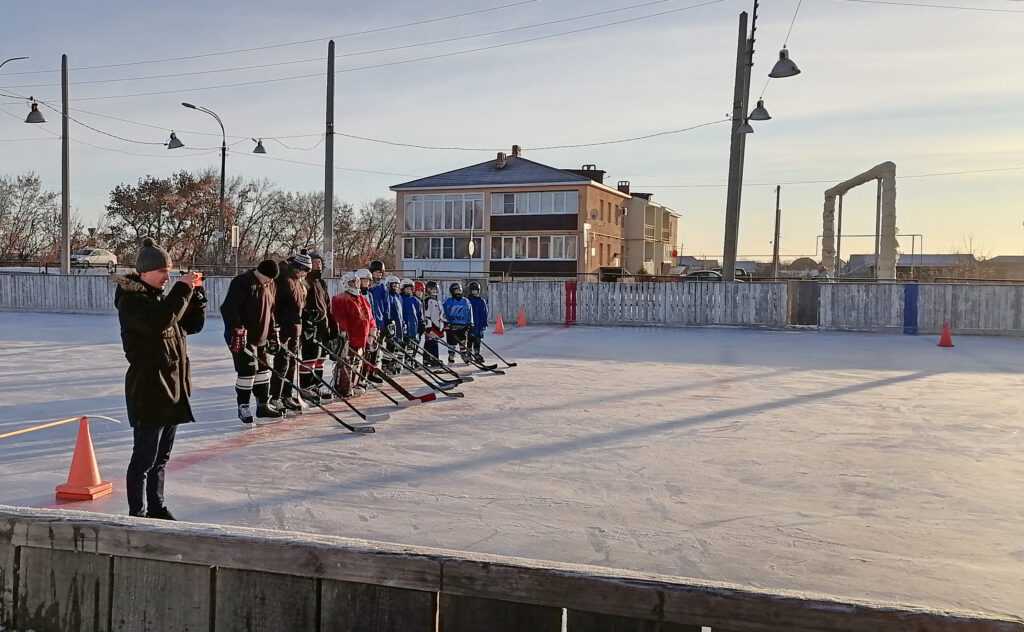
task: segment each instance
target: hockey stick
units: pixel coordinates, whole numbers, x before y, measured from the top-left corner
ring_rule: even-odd
[[[474,376],[464,375],[455,371],[442,362],[439,357],[427,351],[424,346],[422,350],[423,355],[434,361],[436,368],[440,369],[440,372],[435,372],[425,365],[424,366],[431,373],[439,376],[441,372],[455,376],[453,381],[462,382],[470,382],[474,381]],[[436,339],[440,342],[440,337]]]
[[[335,393],[345,405],[349,407],[354,413],[365,421],[372,423],[382,422],[389,418],[389,414],[374,414],[368,415],[360,410],[352,404],[337,391],[334,387],[321,377],[313,374],[314,379],[315,379]],[[291,358],[298,359],[298,357],[287,348],[282,347],[281,351]],[[298,392],[301,393],[300,389]]]
[[[446,390],[454,388],[461,384],[464,380],[460,378],[448,379],[439,374],[433,372],[427,367],[413,356],[406,353],[403,357],[403,362],[408,370],[412,372],[418,371],[428,376],[440,389]],[[464,381],[472,381],[471,379]]]
[[[369,380],[365,382],[383,395],[398,407],[402,408],[411,406],[417,404],[432,401],[436,398],[432,393],[424,396],[415,396],[410,393],[404,402],[398,401],[380,386]],[[344,364],[345,362],[337,356],[328,348],[321,344],[320,347],[338,364]]]
[[[402,362],[407,370],[434,391],[437,391],[450,398],[460,398],[464,397],[464,393],[458,392],[449,392],[449,390],[457,386],[458,382],[444,382],[443,384],[430,381],[411,365]],[[438,379],[436,375],[433,379]]]
[[[509,362],[506,360],[492,348],[484,342],[481,337],[478,341],[496,357],[507,365],[507,367],[514,367],[518,366],[518,362]]]
[[[390,385],[403,395],[410,399],[418,398],[425,402],[436,400],[436,394],[433,392],[418,397],[412,394],[383,370],[361,356],[356,356],[368,370],[376,373]],[[464,395],[460,393],[453,395],[442,391],[441,392],[451,397],[460,397]]]
[[[370,426],[354,426],[347,423],[325,407],[319,403],[314,404],[335,420],[339,424],[351,432],[363,434],[376,433],[375,427]],[[270,372],[283,382],[287,384],[297,391],[299,391],[299,387],[293,382],[282,375],[270,366],[264,365]]]
[[[478,362],[474,359],[470,358],[467,363],[477,367],[482,370],[490,372],[499,375],[503,375],[506,373],[499,369],[497,364],[486,365]],[[470,355],[467,351],[465,353],[450,345],[445,341],[439,339],[439,343],[449,349],[449,350],[462,356],[466,356]]]

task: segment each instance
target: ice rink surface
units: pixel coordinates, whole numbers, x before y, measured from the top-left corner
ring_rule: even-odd
[[[392,412],[373,435],[353,436],[323,414],[309,414],[253,429],[243,429],[235,414],[232,368],[219,320],[210,320],[204,333],[190,338],[193,373],[193,405],[200,422],[181,427],[168,473],[168,505],[181,520],[294,530],[632,569],[743,584],[1003,614],[1024,614],[1024,339],[956,337],[956,349],[937,349],[933,337],[703,328],[685,329],[528,327],[485,339],[520,367],[461,386],[467,397],[398,410],[377,395],[354,400],[371,412]],[[0,433],[72,415],[103,414],[124,420],[123,359],[115,316],[0,313]],[[0,441],[0,504],[56,507],[52,489],[66,477],[75,438],[75,424]],[[113,497],[62,507],[126,514],[123,477],[131,449],[131,428],[95,420],[92,430],[102,474],[116,484]],[[421,393],[426,388],[407,377],[401,381]]]

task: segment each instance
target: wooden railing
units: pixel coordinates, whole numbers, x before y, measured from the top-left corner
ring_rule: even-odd
[[[633,631],[697,632],[707,625],[714,632],[910,632],[1023,632],[1022,620],[854,601],[796,593],[773,592],[681,578],[334,537],[221,526],[151,521],[70,511],[0,507],[0,628],[39,632],[92,630],[145,631],[300,631],[447,632],[482,631],[576,632]]]

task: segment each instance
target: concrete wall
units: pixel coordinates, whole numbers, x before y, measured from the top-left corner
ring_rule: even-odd
[[[946,632],[1023,632],[1024,622],[1011,616],[994,618],[793,593],[777,594],[767,590],[589,566],[565,564],[289,532],[146,520],[81,512],[0,506],[0,629],[98,632],[259,631],[490,632],[581,632],[651,630],[698,632],[704,625],[716,630],[810,632],[814,631],[901,632],[908,630],[942,630]]]

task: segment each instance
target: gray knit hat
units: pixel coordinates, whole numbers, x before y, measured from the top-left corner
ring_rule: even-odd
[[[168,252],[156,244],[153,239],[148,237],[143,240],[142,245],[138,252],[135,266],[136,272],[143,273],[168,268],[172,266],[172,260]]]
[[[294,266],[299,269],[307,271],[307,272],[312,270],[312,260],[309,255],[304,253],[292,255],[287,261]]]

